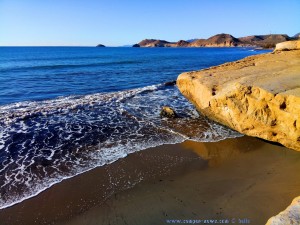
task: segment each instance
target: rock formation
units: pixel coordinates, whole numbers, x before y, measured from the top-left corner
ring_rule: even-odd
[[[209,118],[240,132],[247,135],[259,137],[267,140],[280,143],[290,148],[300,151],[300,50],[294,49],[290,49],[290,51],[276,51],[272,53],[247,57],[241,60],[198,71],[184,73],[179,76],[177,80],[177,85],[182,94],[193,103],[200,112]],[[292,45],[298,46],[299,42]]]
[[[106,47],[106,46],[102,44],[99,44],[95,47]]]
[[[296,50],[300,50],[300,41],[289,41],[285,42],[279,43],[276,45],[275,51],[285,51]]]
[[[300,224],[300,196],[294,199],[289,207],[275,216],[270,218],[267,222],[266,225],[285,225],[292,224],[297,225],[295,224]]]
[[[293,38],[293,39],[297,40],[300,39],[300,33],[298,33],[294,35]]]
[[[172,118],[176,118],[177,116],[176,112],[170,107],[166,106],[163,106],[161,110],[160,115],[162,117]]]
[[[284,34],[257,35],[248,36],[246,37],[236,38],[229,34],[218,34],[211,37],[207,39],[194,39],[185,41],[181,40],[177,42],[169,42],[164,40],[152,39],[146,39],[142,41],[137,44],[141,47],[254,47],[273,48],[278,43],[294,39]]]
[[[242,44],[239,39],[236,38],[229,34],[220,34],[213,36],[205,40],[204,46],[207,47],[234,47]]]
[[[197,39],[189,43],[189,47],[205,47],[206,39]]]
[[[283,42],[287,41],[291,39],[290,37],[284,34],[272,34],[268,35],[256,35],[244,37],[239,38],[240,42],[246,45],[254,45],[259,47],[268,48],[274,48],[277,43]]]
[[[150,39],[147,39],[143,40],[137,44],[141,47],[166,47],[167,44],[169,44],[171,43],[164,40]]]
[[[175,44],[177,48],[178,47],[187,47],[189,44],[189,42],[182,40],[179,41]]]
[[[194,41],[189,44],[190,47],[230,47],[243,46],[243,43],[238,39],[229,34],[227,34],[221,33],[223,34],[218,34],[211,37],[207,39],[198,39]]]

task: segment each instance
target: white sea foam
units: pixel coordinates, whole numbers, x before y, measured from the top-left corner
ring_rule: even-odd
[[[227,138],[238,137],[240,134],[199,116],[193,106],[183,98],[176,87],[160,84],[137,89],[105,94],[97,94],[81,96],[72,96],[37,102],[21,102],[0,107],[0,170],[0,209],[8,207],[36,195],[62,180],[75,176],[99,166],[111,163],[134,152],[161,145],[179,143],[189,139],[199,141],[217,141]],[[181,117],[175,120],[160,118],[159,113],[162,105],[168,105],[174,108]]]

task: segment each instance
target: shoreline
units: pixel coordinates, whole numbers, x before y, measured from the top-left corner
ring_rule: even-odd
[[[165,145],[133,153],[113,163],[97,168],[61,182],[44,191],[38,195],[8,208],[0,210],[0,220],[7,224],[98,224],[102,220],[101,224],[126,224],[124,220],[129,224],[166,224],[166,219],[224,219],[231,217],[249,218],[252,224],[259,224],[266,223],[268,219],[284,209],[289,205],[291,199],[300,194],[300,176],[295,172],[300,170],[300,156],[297,152],[283,147],[272,145],[255,138],[245,136],[240,138],[228,139],[217,142],[199,142],[186,141],[180,144]],[[272,210],[267,206],[272,202]],[[155,210],[151,205],[156,205]]]

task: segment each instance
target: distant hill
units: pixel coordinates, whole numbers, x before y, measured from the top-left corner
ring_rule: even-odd
[[[266,48],[270,48],[275,47],[276,44],[282,42],[287,41],[292,39],[287,35],[283,34],[271,34],[269,35],[256,35],[239,38],[240,41],[245,44],[249,45],[253,45]]]
[[[197,39],[195,40],[189,44],[189,47],[204,47],[205,45],[206,39]]]
[[[241,44],[240,40],[236,38],[229,34],[227,34],[221,33],[223,34],[218,34],[211,37],[207,39],[199,39],[191,43],[191,46],[194,47],[234,47],[240,45],[242,45]]]
[[[298,33],[294,35],[293,38],[296,39],[300,39],[300,33]]]
[[[164,40],[154,39],[147,39],[143,40],[137,44],[135,44],[135,47],[254,47],[273,48],[278,43],[294,39],[285,34],[279,34],[259,35],[255,35],[237,38],[229,34],[221,33],[223,34],[218,34],[206,39],[183,40],[176,42],[169,42]]]
[[[99,44],[95,47],[106,47],[106,46],[102,44]]]
[[[141,47],[166,47],[167,44],[169,44],[171,43],[164,40],[150,39],[147,39],[143,40],[137,44]]]
[[[196,40],[198,40],[198,38],[195,38],[191,39],[185,41],[190,43]]]

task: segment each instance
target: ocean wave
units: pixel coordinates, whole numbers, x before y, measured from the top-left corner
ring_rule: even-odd
[[[181,95],[174,82],[149,86],[141,88],[104,94],[97,94],[78,96],[69,96],[50,100],[21,102],[0,106],[0,209],[13,205],[35,195],[61,181],[97,167],[113,162],[134,152],[161,145],[179,143],[189,139],[199,141],[217,141],[227,138],[238,137],[240,134],[213,122],[199,115],[192,105]],[[173,107],[180,116],[176,119],[168,119],[159,117],[160,109],[165,105]]]
[[[114,101],[119,102],[126,99],[145,92],[150,92],[156,90],[165,86],[165,84],[158,84],[130,90],[110,93],[100,93],[88,95],[78,95],[63,97],[59,97],[55,99],[40,101],[26,101],[9,104],[0,106],[0,123],[4,123],[6,124],[18,121],[19,120],[24,120],[40,116],[48,116],[54,114],[65,114],[71,111],[82,109],[87,109],[87,110],[93,106],[100,106],[104,104],[109,104]]]

